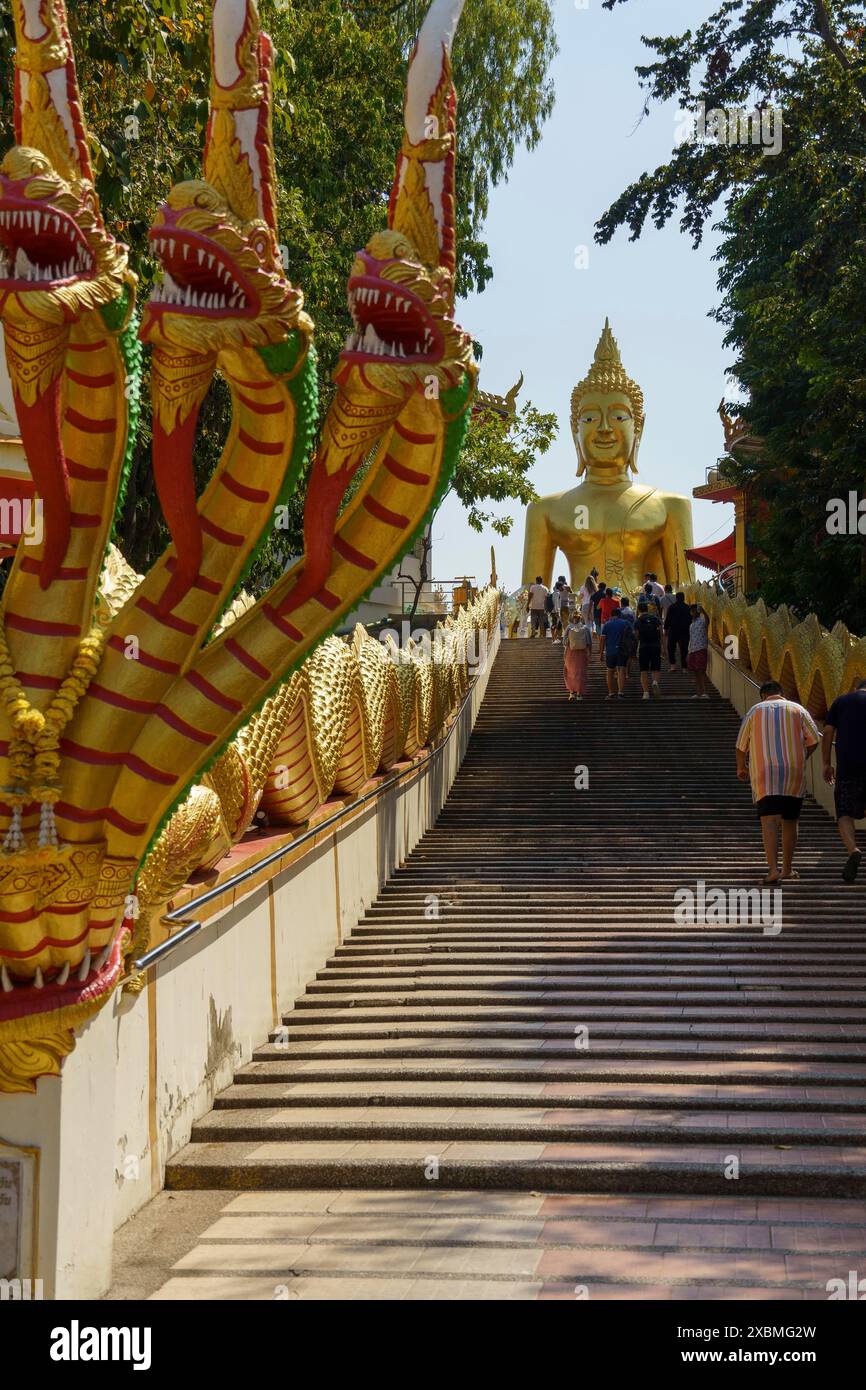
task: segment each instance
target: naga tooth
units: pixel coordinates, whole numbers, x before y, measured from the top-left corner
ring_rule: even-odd
[[[15,264],[15,275],[20,278],[26,278],[30,263],[25,251],[21,248],[19,248],[16,255]]]
[[[198,250],[198,261],[199,265],[203,265],[204,255],[204,250],[200,248]]]
[[[190,248],[188,243],[183,243],[183,255],[185,260],[188,259],[190,252]]]
[[[78,971],[77,978],[79,982],[83,983],[87,978],[91,969],[91,951],[88,949]]]
[[[4,993],[11,993],[14,987],[5,965],[0,966],[0,984]]]
[[[66,984],[70,973],[70,963],[67,961],[58,975],[55,980],[55,985],[62,986]]]
[[[34,228],[37,233],[41,230],[41,214],[38,210],[33,214],[34,222]]]
[[[185,304],[187,307],[191,305],[192,299],[192,288],[188,285],[186,289],[185,300]]]
[[[44,981],[41,968],[37,966],[36,969],[34,979],[34,987],[41,990],[44,986]]]
[[[53,218],[53,229],[55,233],[59,232],[60,226],[60,221],[59,217],[55,215]]]
[[[391,302],[393,297],[392,293],[389,292],[386,296],[386,308],[390,307]]]
[[[215,263],[215,259],[212,255],[208,255],[208,268],[212,269]]]
[[[104,967],[110,957],[113,943],[110,941],[104,948],[96,962],[96,970],[99,971]]]

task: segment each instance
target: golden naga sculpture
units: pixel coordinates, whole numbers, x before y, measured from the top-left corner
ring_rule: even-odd
[[[772,679],[780,681],[787,697],[802,703],[816,719],[823,719],[834,699],[854,689],[859,681],[866,678],[866,639],[851,634],[843,623],[837,622],[831,631],[824,629],[815,615],[811,614],[801,621],[797,620],[784,605],[774,610],[768,609],[762,599],[750,605],[742,595],[732,598],[722,594],[712,585],[695,585],[688,591],[691,601],[701,604],[709,616],[710,636],[760,682]]]
[[[246,828],[256,808],[262,806],[272,827],[304,825],[331,796],[354,797],[373,776],[409,759],[438,736],[469,686],[470,664],[481,663],[498,618],[498,594],[488,588],[472,605],[436,627],[429,647],[412,641],[403,647],[373,639],[359,623],[350,641],[331,637],[268,700],[172,816],[143,865],[136,882],[141,914],[130,956],[147,949],[150,921],[194,870],[213,866]]]
[[[643,584],[646,572],[655,572],[662,583],[682,584],[693,580],[693,571],[685,553],[692,543],[691,499],[632,482],[645,421],[643,393],[623,368],[618,346],[607,319],[588,376],[574,388],[571,404],[571,427],[578,455],[578,487],[531,503],[526,514],[523,583],[532,583],[537,575],[550,584],[557,548],[567,557],[572,586],[577,590],[594,567],[608,584],[633,595]]]
[[[456,108],[448,55],[462,0],[434,0],[409,65],[404,134],[385,229],[356,257],[347,287],[355,326],[335,372],[336,391],[312,465],[305,506],[304,553],[265,597],[213,635],[279,505],[294,486],[312,441],[317,406],[309,320],[283,270],[276,237],[270,97],[272,54],[252,0],[214,0],[211,99],[203,178],[175,188],[156,217],[150,240],[164,274],[145,311],[140,336],[153,350],[154,477],[172,538],[168,549],[108,621],[99,621],[97,586],[121,490],[130,429],[129,374],[123,336],[133,296],[125,255],[102,226],[87,160],[87,142],[62,0],[15,0],[17,146],[0,165],[0,311],[22,435],[45,517],[41,543],[19,547],[0,607],[0,1087],[28,1086],[74,1046],[73,1029],[105,1005],[136,935],[138,870],[164,825],[240,728],[410,547],[446,488],[465,430],[476,378],[469,337],[454,324]],[[192,449],[199,406],[217,367],[232,390],[233,423],[219,464],[200,498],[193,490]],[[341,511],[345,490],[365,463],[362,481]]]

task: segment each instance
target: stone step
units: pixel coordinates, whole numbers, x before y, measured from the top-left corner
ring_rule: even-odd
[[[584,1108],[579,1111],[518,1108],[426,1107],[417,1111],[410,1105],[330,1107],[326,1103],[312,1110],[286,1107],[223,1108],[194,1123],[190,1140],[195,1143],[216,1143],[222,1141],[324,1140],[357,1139],[408,1141],[536,1141],[574,1145],[603,1142],[628,1143],[637,1140],[658,1145],[761,1144],[776,1146],[833,1146],[858,1150],[866,1163],[866,1140],[862,1114],[826,1116],[811,1112],[781,1115],[766,1110],[738,1114],[726,1111],[617,1110]]]
[[[497,1038],[405,1038],[385,1037],[372,1041],[357,1039],[317,1040],[310,1043],[287,1041],[268,1044],[254,1050],[253,1061],[262,1062],[283,1058],[290,1061],[324,1061],[330,1059],[369,1060],[404,1058],[410,1060],[428,1057],[467,1059],[544,1057],[553,1060],[582,1058],[591,1054],[594,1060],[613,1058],[676,1060],[703,1057],[729,1057],[734,1051],[739,1062],[786,1062],[790,1052],[778,1040],[739,1042],[733,1049],[730,1042],[690,1037],[677,1040],[648,1038],[592,1040],[586,1049],[577,1047],[573,1038],[564,1041]],[[866,1048],[857,1041],[812,1042],[796,1039],[800,1060],[850,1063],[865,1062]]]
[[[668,1082],[789,1085],[795,1088],[808,1084],[830,1086],[866,1086],[866,1071],[863,1066],[818,1060],[802,1060],[794,1071],[788,1059],[780,1064],[765,1060],[745,1061],[741,1058],[661,1059],[657,1056],[615,1061],[593,1057],[565,1062],[538,1055],[529,1060],[504,1057],[474,1060],[447,1058],[414,1062],[377,1059],[368,1060],[288,1059],[284,1050],[273,1049],[266,1054],[268,1060],[254,1061],[236,1072],[235,1079],[250,1083],[261,1080],[273,1083],[315,1079],[340,1082],[356,1080],[385,1081],[405,1079],[414,1081],[499,1080],[578,1084],[582,1081],[619,1080],[630,1082]]]
[[[522,1024],[473,1020],[470,1027],[466,1022],[437,1020],[429,1023],[408,1021],[398,1015],[378,1026],[369,1022],[320,1023],[311,1028],[287,1015],[288,1021],[270,1035],[271,1043],[334,1042],[340,1040],[375,1040],[398,1037],[402,1039],[470,1038],[525,1039],[570,1038],[574,1047],[575,1033],[589,1023],[580,1020],[576,1025],[554,1021]],[[834,1022],[820,1024],[728,1022],[717,1024],[688,1021],[660,1023],[624,1020],[608,1022],[593,1020],[591,1029],[592,1047],[599,1038],[631,1037],[655,1040],[691,1038],[719,1041],[726,1039],[779,1041],[797,1039],[807,1042],[844,1040],[859,1041],[866,1039],[866,1026],[861,1023],[846,1025]]]
[[[707,968],[696,974],[686,971],[653,972],[632,970],[616,974],[605,972],[603,967],[569,974],[550,968],[538,975],[519,971],[480,969],[469,976],[457,965],[452,970],[442,967],[423,973],[382,970],[365,974],[360,971],[320,972],[308,986],[309,995],[395,991],[456,991],[505,994],[570,994],[591,989],[607,994],[623,992],[628,994],[658,987],[657,994],[693,995],[696,985],[699,993],[708,992],[715,986],[721,993],[733,990],[785,993],[810,991],[812,999],[841,990],[847,995],[862,987],[862,978],[855,970],[849,974],[814,977],[795,973],[785,975],[741,968],[734,972],[720,967],[714,972]]]
[[[711,989],[666,989],[663,983],[654,982],[652,989],[620,989],[604,991],[611,999],[607,1006],[600,1000],[598,987],[577,991],[566,988],[504,991],[480,988],[460,993],[458,989],[401,988],[397,991],[385,987],[355,992],[341,988],[330,992],[327,986],[312,981],[306,995],[295,1001],[290,1018],[304,1011],[369,1009],[399,1007],[443,1007],[504,1011],[522,1009],[556,1018],[563,1010],[576,1009],[583,1013],[589,1006],[639,1012],[646,1006],[663,1011],[665,1016],[678,1016],[688,1010],[714,1016],[742,1002],[747,1018],[755,1004],[775,1016],[778,1009],[792,1010],[792,1017],[800,1017],[800,1010],[820,1007],[835,1014],[836,1010],[853,1010],[852,1019],[864,1017],[866,994],[849,989],[830,990],[823,981],[819,991],[752,987],[741,990],[727,990],[721,985]]]
[[[730,1115],[756,1111],[779,1116],[798,1113],[860,1115],[866,1110],[866,1089],[849,1086],[834,1087],[727,1084],[723,1086],[682,1083],[624,1083],[618,1078],[607,1082],[553,1083],[473,1082],[433,1080],[423,1084],[405,1080],[383,1081],[371,1089],[367,1081],[333,1084],[310,1082],[273,1083],[264,1078],[253,1084],[238,1080],[215,1098],[214,1109],[257,1107],[313,1107],[400,1106],[524,1108],[538,1109],[540,1105],[554,1105],[558,1111],[573,1111],[578,1118],[584,1110],[615,1109],[627,1106],[632,1110],[717,1111],[724,1106]]]
[[[734,1155],[730,1145],[645,1144],[639,1140],[575,1144],[509,1141],[450,1141],[441,1138],[434,1141],[345,1140],[194,1143],[183,1150],[166,1166],[166,1187],[172,1191],[191,1188],[278,1189],[296,1187],[428,1187],[433,1180],[454,1188],[493,1187],[509,1191],[730,1194],[735,1171],[737,1195],[866,1197],[866,1152],[807,1145],[790,1147],[737,1144]]]

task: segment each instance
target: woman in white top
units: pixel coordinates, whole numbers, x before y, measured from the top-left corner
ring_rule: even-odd
[[[587,692],[587,683],[588,667],[592,649],[592,628],[583,618],[575,616],[565,629],[563,640],[563,675],[569,701],[582,699]]]

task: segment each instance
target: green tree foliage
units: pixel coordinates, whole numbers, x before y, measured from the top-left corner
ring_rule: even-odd
[[[528,400],[512,417],[505,417],[493,411],[480,411],[472,417],[449,491],[457,496],[466,510],[468,523],[475,531],[482,532],[487,525],[499,536],[509,536],[514,518],[485,510],[483,503],[517,501],[525,508],[537,495],[527,476],[537,457],[546,453],[556,435],[557,419],[555,414],[539,412]]]
[[[302,0],[260,0],[261,17],[275,44],[275,138],[280,242],[285,248],[290,278],[304,290],[305,306],[315,320],[323,409],[329,400],[331,372],[350,325],[344,290],[353,255],[383,223],[401,131],[406,60],[427,6],[414,0]],[[147,296],[157,269],[147,249],[147,233],[155,209],[176,181],[199,175],[207,111],[209,5],[199,0],[75,0],[68,7],[88,125],[92,133],[98,190],[106,222],[131,248],[132,267],[141,277],[140,296]],[[458,292],[483,289],[493,273],[481,231],[491,187],[506,176],[519,144],[534,145],[554,102],[548,71],[556,48],[549,0],[471,0],[458,33],[454,61],[460,104]],[[166,540],[153,494],[149,466],[150,438],[145,411],[122,528],[129,557],[139,568],[149,564]],[[229,416],[228,390],[218,377],[203,407],[196,460],[199,487],[204,484],[222,447]],[[294,525],[260,555],[252,580],[259,589],[274,580],[290,553],[300,550],[300,504],[295,505]],[[9,0],[0,0],[0,44],[7,73],[14,42]],[[12,143],[11,85],[0,87],[0,149]]]
[[[780,107],[783,118],[782,148],[770,157],[757,145],[685,142],[673,151],[670,160],[629,187],[598,222],[597,239],[607,241],[621,225],[639,237],[648,218],[660,227],[679,210],[682,229],[698,244],[709,217],[720,203],[723,239],[716,258],[722,300],[715,312],[735,356],[732,371],[749,398],[743,412],[764,444],[761,456],[736,466],[761,507],[753,536],[764,554],[759,566],[760,592],[770,604],[787,603],[803,614],[814,610],[828,626],[840,618],[856,631],[866,631],[866,536],[827,532],[828,505],[853,490],[866,497],[866,241],[866,3],[856,0],[727,0],[703,23],[683,35],[646,40],[657,61],[637,70],[649,102],[676,98],[684,109]],[[608,9],[629,0],[605,0]]]

